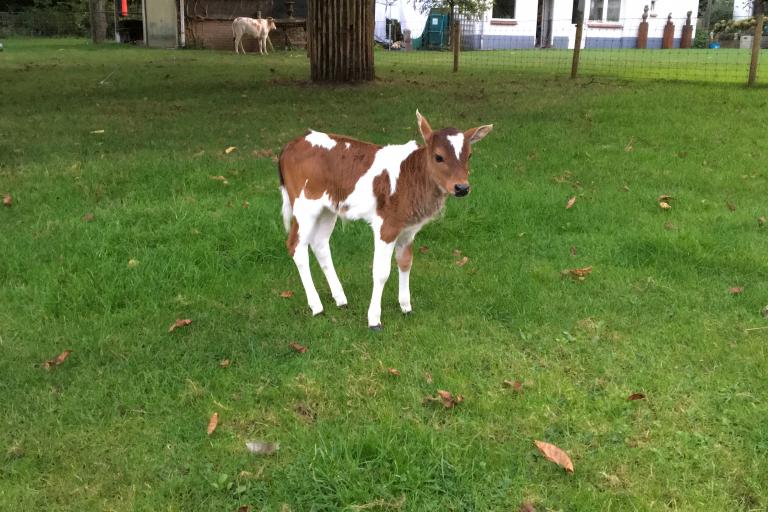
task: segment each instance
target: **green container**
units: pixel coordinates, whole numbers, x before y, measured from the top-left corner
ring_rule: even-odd
[[[445,13],[433,9],[428,16],[427,23],[423,36],[422,45],[428,49],[440,49],[447,46],[449,31],[449,15]]]

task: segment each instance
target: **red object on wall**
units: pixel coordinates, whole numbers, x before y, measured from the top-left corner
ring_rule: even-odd
[[[128,16],[128,4],[127,0],[121,0],[120,7],[120,14],[123,18]]]

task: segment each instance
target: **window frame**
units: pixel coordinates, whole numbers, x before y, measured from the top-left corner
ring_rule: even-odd
[[[517,0],[511,0],[514,2],[513,11],[514,11],[512,17],[504,17],[502,18],[494,16],[494,12],[496,5],[497,0],[493,0],[491,7],[491,20],[495,22],[502,22],[500,23],[509,22],[516,22],[517,18]]]
[[[609,4],[612,0],[607,0],[603,0],[602,13],[600,19],[592,19],[591,15],[592,11],[591,2],[590,3],[589,16],[587,22],[595,24],[603,24],[612,25],[616,24],[621,23],[621,15],[623,4],[623,0],[613,0],[614,1],[618,2],[618,14],[616,20],[609,20],[607,19],[609,8]]]

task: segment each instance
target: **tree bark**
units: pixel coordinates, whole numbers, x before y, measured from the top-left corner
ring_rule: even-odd
[[[89,4],[91,27],[91,32],[93,43],[103,43],[106,39],[107,24],[105,0],[89,0]]]
[[[309,0],[307,21],[308,35],[308,47],[311,66],[311,77],[313,81],[351,82],[358,81],[369,81],[374,79],[374,54],[373,50],[374,14],[374,0]]]

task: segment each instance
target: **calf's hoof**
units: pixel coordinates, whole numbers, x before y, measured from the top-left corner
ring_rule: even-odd
[[[383,328],[381,324],[380,324],[373,326],[369,326],[369,329],[374,332],[380,332],[384,329]]]

